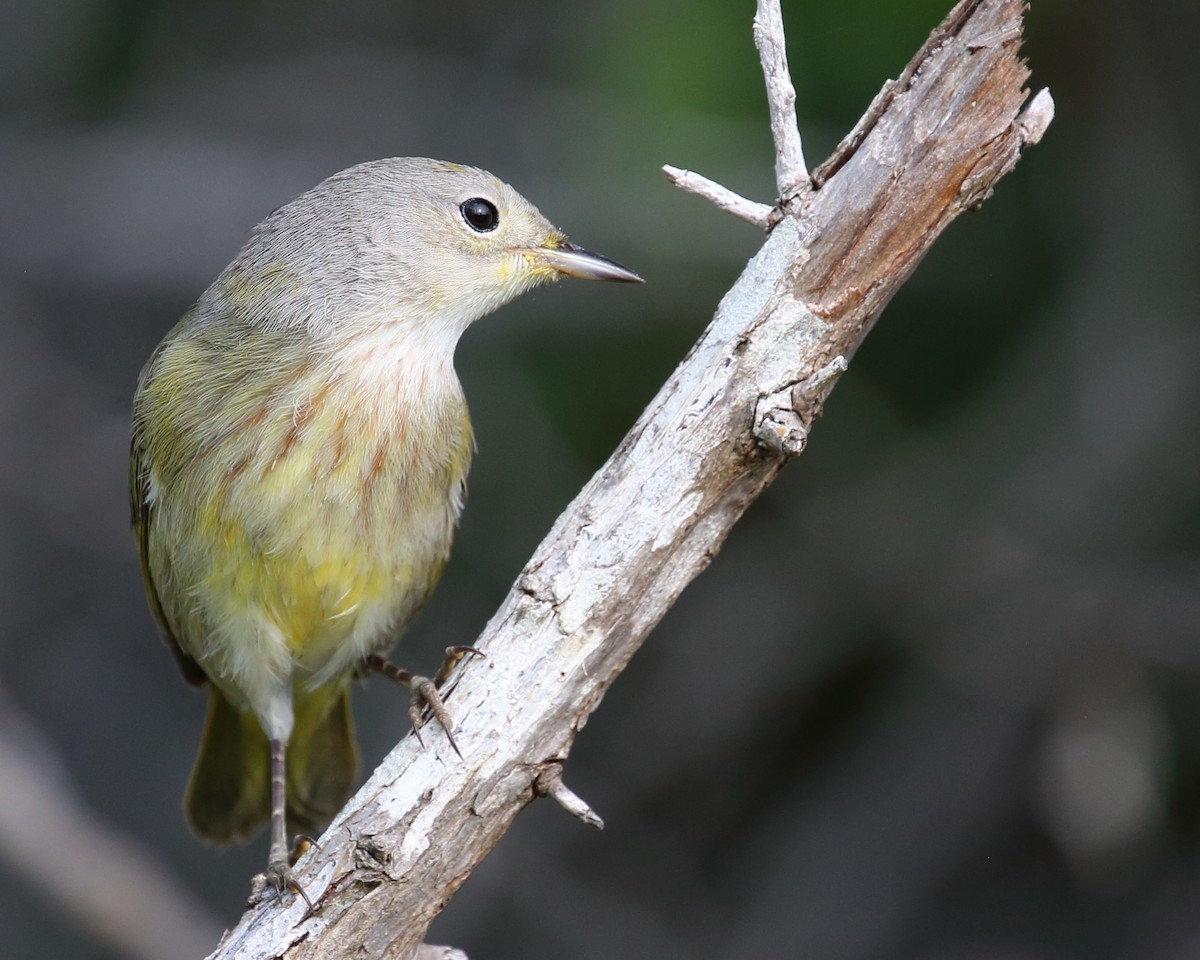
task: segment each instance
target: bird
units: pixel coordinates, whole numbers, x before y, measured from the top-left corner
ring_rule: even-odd
[[[349,695],[350,680],[369,666],[390,668],[385,656],[427,601],[445,566],[463,505],[474,440],[465,395],[452,363],[457,342],[469,325],[530,289],[566,277],[637,283],[643,278],[616,262],[572,243],[515,189],[481,168],[411,156],[368,161],[339,172],[272,212],[254,228],[244,246],[154,350],[138,377],[133,403],[129,478],[132,521],[149,608],[186,681],[209,689],[205,728],[183,802],[189,826],[201,838],[219,845],[245,841],[269,821],[270,843],[265,877],[280,895],[289,888],[309,898],[292,874],[288,836],[321,830],[348,798],[359,767]],[[451,731],[433,682],[392,667],[392,676],[410,683]]]

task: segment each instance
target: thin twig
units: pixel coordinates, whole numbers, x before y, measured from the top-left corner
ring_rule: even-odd
[[[789,71],[782,15],[779,0],[758,0],[753,26],[754,41],[759,53],[767,90],[771,129],[775,144],[776,162],[776,181],[781,205],[786,212],[793,213],[797,199],[811,190],[811,182],[805,161],[795,107],[796,95]]]
[[[588,825],[600,830],[604,828],[603,820],[588,804],[563,782],[562,763],[551,763],[544,769],[535,782],[535,787],[540,794],[552,798],[569,813]]]
[[[698,195],[710,201],[722,210],[751,223],[766,230],[771,224],[773,208],[768,205],[750,200],[739,195],[720,184],[694,172],[663,164],[663,170],[670,182],[684,190]]]

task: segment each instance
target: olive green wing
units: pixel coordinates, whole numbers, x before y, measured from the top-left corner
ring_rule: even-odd
[[[166,616],[155,583],[150,563],[149,540],[154,519],[154,510],[149,498],[149,469],[136,425],[131,442],[129,481],[132,526],[138,549],[143,582],[151,612],[185,679],[189,684],[197,686],[207,682],[207,676],[197,661],[183,650]]]

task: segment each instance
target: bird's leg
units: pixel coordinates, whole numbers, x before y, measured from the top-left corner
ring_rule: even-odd
[[[427,707],[442,727],[452,748],[461,758],[461,754],[453,736],[453,722],[446,709],[439,691],[455,665],[467,655],[484,656],[481,651],[469,646],[453,646],[447,648],[445,658],[433,678],[417,675],[393,664],[381,655],[371,654],[364,658],[364,666],[381,674],[390,679],[407,687],[411,693],[408,715],[419,743],[424,747],[421,730],[425,723],[424,712]]]
[[[271,804],[270,834],[271,838],[266,875],[268,881],[280,895],[288,888],[295,890],[306,902],[311,913],[315,908],[308,894],[295,878],[292,871],[286,832],[286,762],[287,740],[271,738],[270,742]]]

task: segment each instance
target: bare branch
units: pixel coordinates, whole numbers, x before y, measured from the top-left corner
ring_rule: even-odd
[[[788,66],[783,20],[779,0],[758,0],[756,13],[753,22],[753,36],[760,58],[767,90],[771,127],[776,153],[776,181],[780,204],[788,213],[795,213],[795,201],[811,189],[811,182],[805,161],[795,107],[796,96]]]
[[[663,164],[662,168],[670,182],[684,190],[698,195],[708,200],[724,211],[749,222],[765,230],[772,224],[773,208],[768,205],[749,200],[737,194],[720,184],[694,172]]]
[[[800,211],[800,203],[813,187],[805,163],[795,107],[796,96],[788,68],[784,30],[779,0],[758,0],[753,26],[754,41],[759,53],[767,91],[771,126],[776,156],[776,187],[778,195],[778,208],[746,199],[718,183],[696,173],[667,165],[662,168],[672,183],[709,200],[721,209],[764,229],[772,227],[779,219],[779,211],[796,216]]]
[[[588,825],[603,830],[604,822],[587,803],[564,784],[561,763],[551,763],[544,769],[535,782],[535,786],[539,795],[547,796],[553,799],[569,813]]]
[[[488,657],[461,666],[447,703],[456,722],[461,759],[438,737],[422,750],[410,736],[393,750],[296,870],[319,909],[310,917],[296,897],[264,903],[243,919],[215,955],[220,958],[410,956],[428,924],[505,830],[521,807],[543,791],[574,803],[545,773],[566,759],[576,733],[635,651],[691,579],[711,561],[736,520],[803,445],[828,391],[890,299],[945,227],[962,212],[982,202],[1050,121],[1050,100],[1038,97],[1023,114],[1028,73],[1018,54],[1023,0],[963,0],[939,26],[896,82],[886,86],[805,201],[803,217],[783,216],[722,301],[711,324],[615,452],[554,525],[476,644]]]

